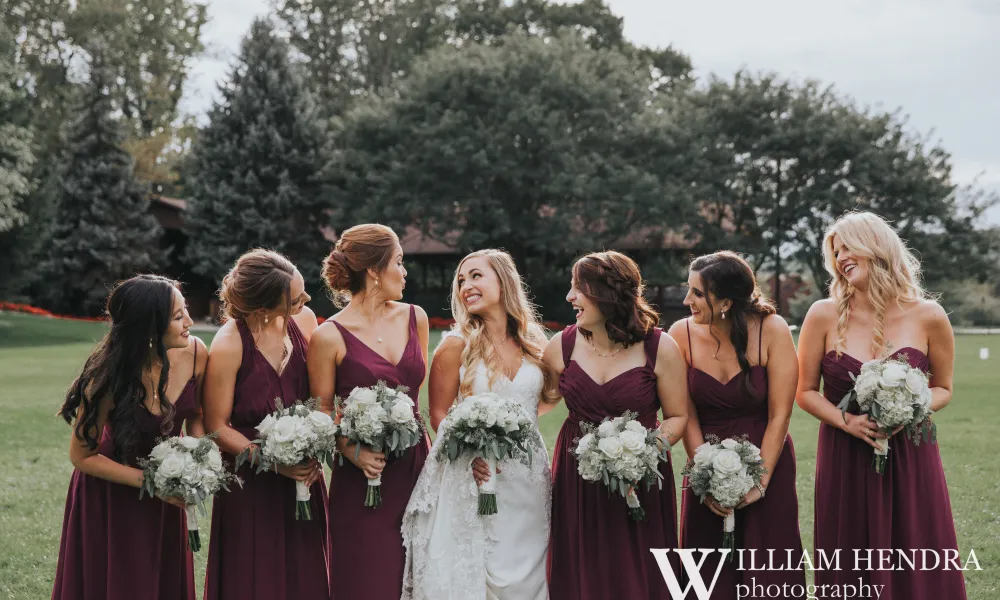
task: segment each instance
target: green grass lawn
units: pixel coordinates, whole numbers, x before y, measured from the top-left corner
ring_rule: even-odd
[[[54,415],[69,384],[104,328],[99,324],[64,321],[0,312],[0,598],[31,600],[49,597],[55,570],[65,497],[72,468],[67,458],[70,428]],[[937,417],[940,448],[950,487],[954,515],[963,559],[974,548],[984,571],[966,573],[970,599],[991,600],[1000,596],[1000,463],[990,449],[1000,425],[1000,406],[995,395],[1000,383],[1000,337],[960,336],[957,341],[956,396],[951,406]],[[813,479],[818,421],[796,408],[790,425],[797,452],[801,531],[807,549],[812,545]],[[540,425],[550,451],[567,412],[563,404],[541,419]],[[196,554],[197,586],[200,592],[207,555],[207,520],[203,525],[203,551]],[[679,471],[686,456],[679,446],[674,453],[675,470]],[[989,361],[978,360],[979,347],[990,346],[992,357]],[[431,346],[435,346],[440,334],[432,333]],[[211,343],[211,334],[199,334],[206,343]],[[426,391],[421,389],[421,400],[426,406]]]

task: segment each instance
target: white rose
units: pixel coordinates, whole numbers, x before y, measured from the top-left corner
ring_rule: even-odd
[[[625,426],[625,430],[631,431],[645,435],[647,432],[646,428],[640,423],[634,420],[628,421]]]
[[[607,437],[605,438],[601,438],[598,444],[598,448],[608,457],[614,459],[621,457],[623,450],[623,445],[621,440],[617,437]]]
[[[412,406],[401,400],[397,399],[390,412],[389,416],[390,420],[394,423],[400,424],[408,422],[413,419]]]
[[[334,427],[334,420],[328,415],[321,411],[311,411],[307,418],[315,430],[325,432]]]
[[[712,466],[716,475],[723,476],[734,475],[738,473],[743,467],[742,461],[738,453],[731,450],[723,449],[717,452],[712,461]]]
[[[880,382],[881,385],[886,388],[891,388],[900,387],[903,383],[906,377],[906,368],[899,364],[895,363],[888,363],[882,371]]]
[[[256,428],[259,434],[263,438],[267,438],[270,434],[274,427],[277,422],[277,420],[270,414],[266,416]]]
[[[373,390],[369,388],[365,388],[355,387],[349,395],[349,399],[359,405],[374,405],[377,401],[377,393]]]
[[[172,453],[172,448],[168,442],[161,442],[154,447],[151,452],[150,457],[157,462],[163,461],[166,457]]]
[[[606,438],[615,435],[616,429],[614,423],[610,421],[606,421],[601,424],[598,428],[598,436],[602,438]]]
[[[408,406],[412,407],[414,404],[413,400],[405,393],[396,390],[395,394],[396,402],[405,402]]]
[[[635,455],[639,454],[644,451],[646,435],[645,432],[641,433],[635,431],[627,430],[619,434],[619,437],[625,450],[629,453]]]
[[[294,439],[298,433],[299,427],[299,423],[297,418],[290,416],[284,416],[277,420],[273,427],[270,438],[276,443],[285,443]]]
[[[180,477],[184,472],[187,463],[186,459],[187,455],[185,454],[174,453],[165,457],[158,468],[156,473],[157,477],[169,478]]]
[[[593,441],[595,436],[589,433],[580,438],[577,448],[577,453],[580,454],[588,450]]]
[[[200,442],[198,438],[190,436],[182,436],[178,438],[178,443],[183,447],[188,450],[194,450],[198,446]]]
[[[907,374],[905,380],[905,387],[912,395],[919,395],[923,389],[927,387],[927,383],[922,373],[916,369],[911,369]]]
[[[728,450],[735,450],[739,445],[739,443],[731,438],[727,438],[721,442],[722,448]]]
[[[755,461],[759,461],[761,458],[760,449],[752,444],[747,444],[748,448],[748,452],[750,460]]]
[[[716,453],[719,452],[717,448],[711,444],[706,442],[696,449],[693,461],[696,467],[703,468],[711,465]]]
[[[207,463],[212,469],[219,470],[223,469],[223,464],[221,454],[216,448],[212,448],[208,453],[206,457]]]

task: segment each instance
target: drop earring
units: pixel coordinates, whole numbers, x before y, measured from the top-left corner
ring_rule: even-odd
[[[149,348],[151,349],[153,348],[153,344],[152,339],[151,337],[149,343]]]
[[[268,316],[269,315],[265,314],[265,324],[268,324],[269,320]]]
[[[721,317],[724,321],[726,318],[726,316],[725,311],[722,311],[721,316]]]

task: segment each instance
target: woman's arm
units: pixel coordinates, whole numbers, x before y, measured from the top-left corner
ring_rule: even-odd
[[[185,424],[185,429],[188,436],[197,437],[201,437],[205,435],[203,408],[202,400],[205,375],[208,359],[208,349],[202,340],[198,337],[192,336],[193,343],[197,349],[195,354],[194,375],[196,380],[195,385],[195,392],[196,414],[188,419]]]
[[[768,420],[761,446],[761,454],[766,471],[761,479],[761,485],[766,489],[782,451],[788,430],[798,382],[798,366],[795,347],[790,329],[785,321],[778,315],[772,315],[764,318],[760,326],[763,327],[762,342],[766,348],[767,360],[766,368],[768,377]],[[744,497],[738,508],[742,508],[757,501],[762,498],[760,490],[754,487]]]
[[[436,433],[441,422],[445,417],[458,396],[460,384],[459,374],[462,360],[461,355],[464,349],[464,342],[461,337],[451,336],[442,341],[435,353],[430,368],[428,395],[429,402],[430,424]]]
[[[842,412],[835,404],[827,400],[819,391],[820,385],[821,365],[826,353],[826,333],[835,325],[837,317],[836,309],[832,300],[820,300],[813,304],[807,314],[800,333],[798,347],[798,378],[796,401],[800,407],[827,425],[841,430],[861,439],[873,447],[877,447],[872,437],[886,437],[878,429],[877,425],[865,415],[856,415]],[[865,435],[872,430],[872,436]]]
[[[657,391],[664,417],[660,429],[665,440],[672,446],[682,439],[688,422],[688,412],[690,401],[688,390],[686,372],[687,365],[679,347],[670,335],[660,335],[655,368]]]
[[[931,410],[935,412],[940,411],[949,404],[952,398],[953,378],[955,351],[955,341],[952,326],[944,309],[937,303],[928,301],[926,307],[926,329],[928,333],[928,356],[930,364],[931,379],[929,384],[932,392]]]

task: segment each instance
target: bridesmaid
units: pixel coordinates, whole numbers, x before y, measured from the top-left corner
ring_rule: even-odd
[[[52,600],[131,600],[139,597],[154,600],[195,599],[192,553],[186,548],[186,519],[180,498],[138,498],[143,477],[136,461],[148,456],[158,437],[179,436],[185,423],[188,435],[203,436],[200,406],[200,389],[208,356],[203,343],[188,333],[192,324],[177,282],[154,275],[138,275],[118,285],[111,293],[106,304],[111,328],[88,358],[81,373],[72,384],[59,414],[73,426],[69,457],[75,468],[68,492]]]
[[[872,549],[934,549],[943,557],[945,549],[958,550],[947,485],[937,444],[915,444],[904,435],[892,435],[886,470],[880,477],[871,466],[875,438],[885,437],[865,415],[843,414],[836,406],[853,386],[851,375],[857,375],[863,362],[876,357],[895,356],[931,373],[932,411],[942,410],[951,400],[955,340],[944,308],[926,297],[919,280],[920,264],[887,222],[872,213],[861,212],[843,216],[827,231],[823,244],[826,268],[832,277],[830,299],[818,301],[808,310],[799,341],[800,374],[797,404],[821,421],[816,463],[815,547],[829,556],[840,550],[841,571],[816,570],[816,584],[862,583],[883,586],[882,600],[965,599],[966,593],[962,571],[950,570],[855,570],[854,550]]]
[[[675,341],[656,326],[659,317],[643,299],[643,284],[638,266],[629,258],[615,251],[588,254],[574,265],[568,300],[576,310],[576,324],[555,335],[546,348],[544,361],[558,376],[558,386],[570,412],[560,431],[554,452],[549,587],[551,600],[602,600],[613,597],[670,600],[669,591],[650,548],[676,548],[678,543],[673,471],[669,461],[659,468],[663,476],[662,489],[640,487],[638,497],[647,514],[645,523],[631,519],[625,500],[597,483],[581,480],[573,453],[574,440],[582,436],[579,422],[599,423],[604,417],[616,417],[627,411],[635,411],[646,428],[658,427],[669,446],[681,439],[687,420],[688,400],[683,357]],[[658,423],[657,415],[662,407],[665,420]]]
[[[691,309],[691,317],[674,323],[669,332],[682,349],[687,348],[688,383],[692,404],[683,440],[689,457],[705,442],[704,434],[713,434],[722,439],[744,435],[760,449],[767,470],[759,487],[752,488],[736,508],[736,548],[745,550],[742,571],[739,553],[732,562],[725,562],[711,596],[712,600],[737,599],[737,585],[805,585],[804,570],[751,570],[749,566],[766,562],[770,550],[783,566],[790,550],[796,566],[802,555],[795,481],[796,474],[794,448],[788,430],[798,376],[795,349],[790,329],[769,301],[763,298],[749,263],[735,253],[724,251],[696,258],[690,265],[685,305]],[[703,505],[690,489],[683,491],[680,545],[685,548],[720,548],[722,518],[734,510],[724,508],[708,497]],[[701,568],[702,581],[711,582],[717,570],[720,555],[712,554]]]
[[[219,433],[218,444],[231,459],[249,446],[252,453],[260,450],[251,443],[261,420],[276,409],[276,397],[287,404],[310,397],[305,355],[309,337],[317,325],[315,314],[304,305],[309,301],[301,274],[290,261],[276,252],[258,249],[242,255],[223,280],[220,295],[225,322],[212,342],[205,389],[205,428]],[[204,600],[329,600],[327,565],[329,546],[326,518],[326,493],[321,467],[315,462],[258,474],[247,464],[237,471],[244,484],[214,498]],[[313,521],[295,521],[295,480],[310,484]]]
[[[380,379],[392,387],[406,385],[414,402],[414,413],[421,422],[418,401],[419,389],[425,377],[429,329],[427,316],[421,308],[401,303],[406,275],[399,239],[390,228],[376,224],[365,224],[346,229],[323,265],[323,277],[342,310],[317,329],[309,348],[309,370],[312,393],[331,411],[334,397],[346,398],[355,387],[374,386]],[[397,599],[401,596],[405,557],[401,529],[404,511],[430,448],[426,436],[423,442],[408,450],[403,457],[387,459],[385,455],[363,447],[347,446],[343,437],[338,444],[345,461],[334,468],[330,489],[330,532],[343,542],[334,545],[330,563],[331,596],[338,600],[351,600],[359,598]],[[382,505],[374,509],[364,507],[368,479],[381,475]]]

